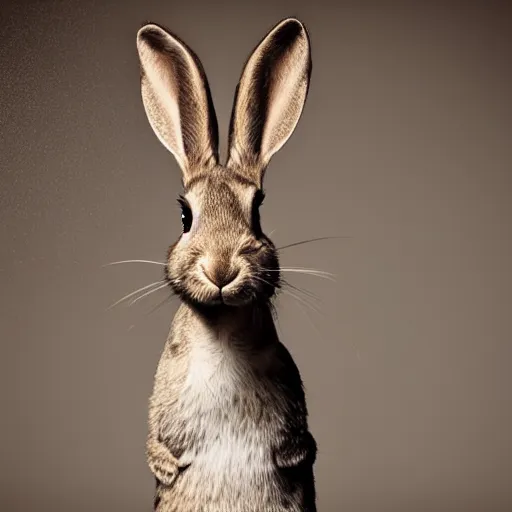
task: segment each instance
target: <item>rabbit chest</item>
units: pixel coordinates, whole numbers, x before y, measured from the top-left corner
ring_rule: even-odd
[[[274,367],[279,365],[272,347],[256,353],[247,351],[241,345],[221,339],[217,344],[195,342],[188,351],[186,370],[172,379],[172,362],[165,371],[170,378],[167,389],[172,390],[173,398],[168,397],[165,413],[160,414],[160,434],[176,458],[183,457],[191,463],[179,476],[169,490],[161,489],[161,496],[166,499],[160,510],[182,512],[282,512],[287,511],[294,512],[314,510],[304,507],[304,494],[300,485],[289,487],[284,476],[276,466],[274,455],[276,441],[283,437],[283,419],[290,416],[289,408],[294,399],[270,378]]]
[[[275,436],[288,399],[275,385],[268,375],[274,363],[271,350],[266,349],[261,352],[249,352],[241,344],[225,339],[195,343],[190,348],[185,372],[172,385],[174,397],[173,402],[162,419],[161,433],[164,438],[169,440],[170,447],[178,457],[184,452],[190,452],[196,468],[201,467],[205,475],[218,470],[241,479],[245,473],[267,471],[272,465],[270,443]]]

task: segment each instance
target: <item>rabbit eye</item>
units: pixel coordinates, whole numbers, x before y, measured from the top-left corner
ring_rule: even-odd
[[[192,222],[192,214],[189,208],[184,208],[182,211],[181,217],[183,228],[183,232],[186,233],[190,230]]]
[[[183,229],[183,233],[189,232],[191,228],[193,218],[191,209],[184,199],[180,198],[178,201],[181,207],[181,218]]]
[[[261,190],[257,190],[254,196],[253,200],[251,218],[252,229],[257,239],[261,237],[263,233],[262,232],[260,221],[260,214],[259,209],[264,199],[264,194]]]

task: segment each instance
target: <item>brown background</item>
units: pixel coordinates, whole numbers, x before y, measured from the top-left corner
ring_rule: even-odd
[[[224,146],[234,89],[246,56],[267,30],[283,16],[298,15],[310,28],[314,64],[310,96],[297,132],[273,161],[268,173],[264,226],[279,245],[315,236],[342,235],[353,237],[292,248],[283,253],[283,265],[320,268],[337,274],[337,283],[291,273],[291,282],[320,296],[319,313],[285,295],[280,302],[280,333],[302,370],[308,393],[312,429],[319,443],[317,473],[320,512],[512,511],[512,376],[511,95],[512,10],[509,2],[289,2],[55,1],[1,3],[1,105],[0,198],[1,360],[0,511],[151,511],[153,481],[145,464],[146,409],[154,372],[176,303],[168,303],[151,312],[167,294],[160,291],[130,307],[106,308],[127,292],[161,278],[159,266],[136,264],[101,268],[110,261],[134,258],[163,260],[167,246],[180,234],[180,220],[175,198],[179,190],[179,169],[149,129],[140,99],[135,33],[144,20],[166,24],[188,42],[201,58],[210,79]]]

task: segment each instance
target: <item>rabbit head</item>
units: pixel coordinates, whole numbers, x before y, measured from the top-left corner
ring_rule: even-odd
[[[268,301],[279,286],[279,267],[277,251],[273,243],[261,230],[259,208],[263,200],[263,178],[270,159],[289,139],[301,115],[308,91],[311,67],[309,38],[305,28],[298,20],[290,18],[278,23],[258,45],[246,63],[236,91],[229,132],[228,157],[225,166],[219,162],[217,121],[205,72],[196,54],[177,37],[158,25],[151,23],[141,28],[137,35],[137,45],[141,66],[141,84],[143,104],[150,124],[161,143],[174,155],[182,171],[183,191],[179,198],[182,210],[183,235],[169,248],[166,273],[169,284],[182,299],[196,304],[237,306],[256,301]]]

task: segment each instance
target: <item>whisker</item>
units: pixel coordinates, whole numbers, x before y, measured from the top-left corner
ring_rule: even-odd
[[[167,264],[163,262],[158,262],[150,260],[123,260],[121,261],[115,261],[101,266],[104,267],[121,264],[128,263],[145,263],[159,265],[164,266]]]
[[[290,271],[307,272],[314,273],[322,275],[328,275],[332,277],[336,275],[330,272],[318,269],[313,269],[301,267],[284,267],[279,270],[284,271]]]
[[[326,275],[335,276],[335,274],[320,269],[316,269],[303,267],[282,267],[278,269],[271,269],[263,267],[259,267],[263,270],[271,272],[288,271],[302,271],[313,272]]]
[[[164,304],[164,303],[169,301],[175,297],[175,293],[171,292],[170,296],[165,298],[164,300],[159,303],[154,307],[150,310],[145,313],[145,316],[147,316],[155,311]],[[136,327],[136,324],[129,325],[128,332]]]
[[[167,297],[165,298],[154,307],[145,314],[148,315],[154,312],[166,303],[172,300],[175,296],[175,295],[172,291],[171,294]]]
[[[310,291],[296,286],[288,282],[283,280],[283,284],[284,284],[289,287],[292,288],[298,292],[303,294],[307,296],[311,299],[316,301],[319,303],[323,302],[322,301],[317,295]]]
[[[321,307],[323,301],[315,294],[309,291],[296,286],[290,283],[288,280],[281,278],[281,283],[283,287],[291,288],[304,295],[306,297],[302,298],[300,295],[292,294],[298,301],[300,297],[303,303],[309,304],[307,305],[319,313],[321,312],[317,307]]]
[[[156,282],[155,282],[140,288],[126,295],[117,301],[107,308],[107,311],[111,309],[122,302],[137,294],[138,293],[148,289],[154,286],[156,286],[164,282],[166,282],[165,280],[161,280]]]
[[[321,299],[313,293],[307,290],[302,289],[293,285],[286,280],[281,278],[281,285],[291,288],[307,296],[312,300],[316,300],[321,306]],[[292,297],[297,301],[307,306],[318,313],[321,313],[321,311],[314,303],[310,303],[307,299],[293,293],[285,288],[281,287],[281,290]],[[268,285],[273,286],[270,282],[259,276],[253,276],[254,279]],[[275,271],[279,271],[277,270],[261,268],[264,272],[266,270]]]
[[[165,283],[158,287],[154,289],[150,290],[142,295],[131,301],[129,305],[131,306],[132,305],[139,301],[141,299],[149,295],[158,291],[163,288],[168,286],[168,284],[166,280]]]
[[[302,312],[303,312],[307,319],[309,323],[318,336],[321,338],[322,336],[317,326],[314,321],[313,321],[307,308],[304,308],[300,302],[296,302],[297,305]]]
[[[284,288],[281,290],[286,294],[290,295],[293,298],[306,306],[307,306],[317,313],[321,313],[321,311],[319,310],[313,305],[301,297],[288,290]]]
[[[335,275],[327,271],[320,269],[311,268],[303,267],[282,267],[282,269],[287,270],[291,269],[292,270],[310,271],[329,275],[333,276]]]
[[[259,276],[252,276],[253,278],[262,282],[267,285],[272,286],[273,286],[273,284],[264,279]]]
[[[323,278],[328,279],[335,282],[335,274],[328,272],[320,270],[304,268],[298,267],[293,268],[268,269],[263,269],[267,272],[293,272],[300,273],[306,275],[312,275]]]
[[[308,303],[319,313],[322,313],[322,303],[321,299],[320,299],[313,294],[313,297],[308,297],[304,290],[292,286],[293,290],[297,290],[299,297],[301,293],[304,294],[303,300]]]
[[[320,237],[296,242],[283,246],[276,248],[278,251],[296,246],[323,240],[336,239],[349,239],[354,238],[351,236],[330,236],[326,237]]]

